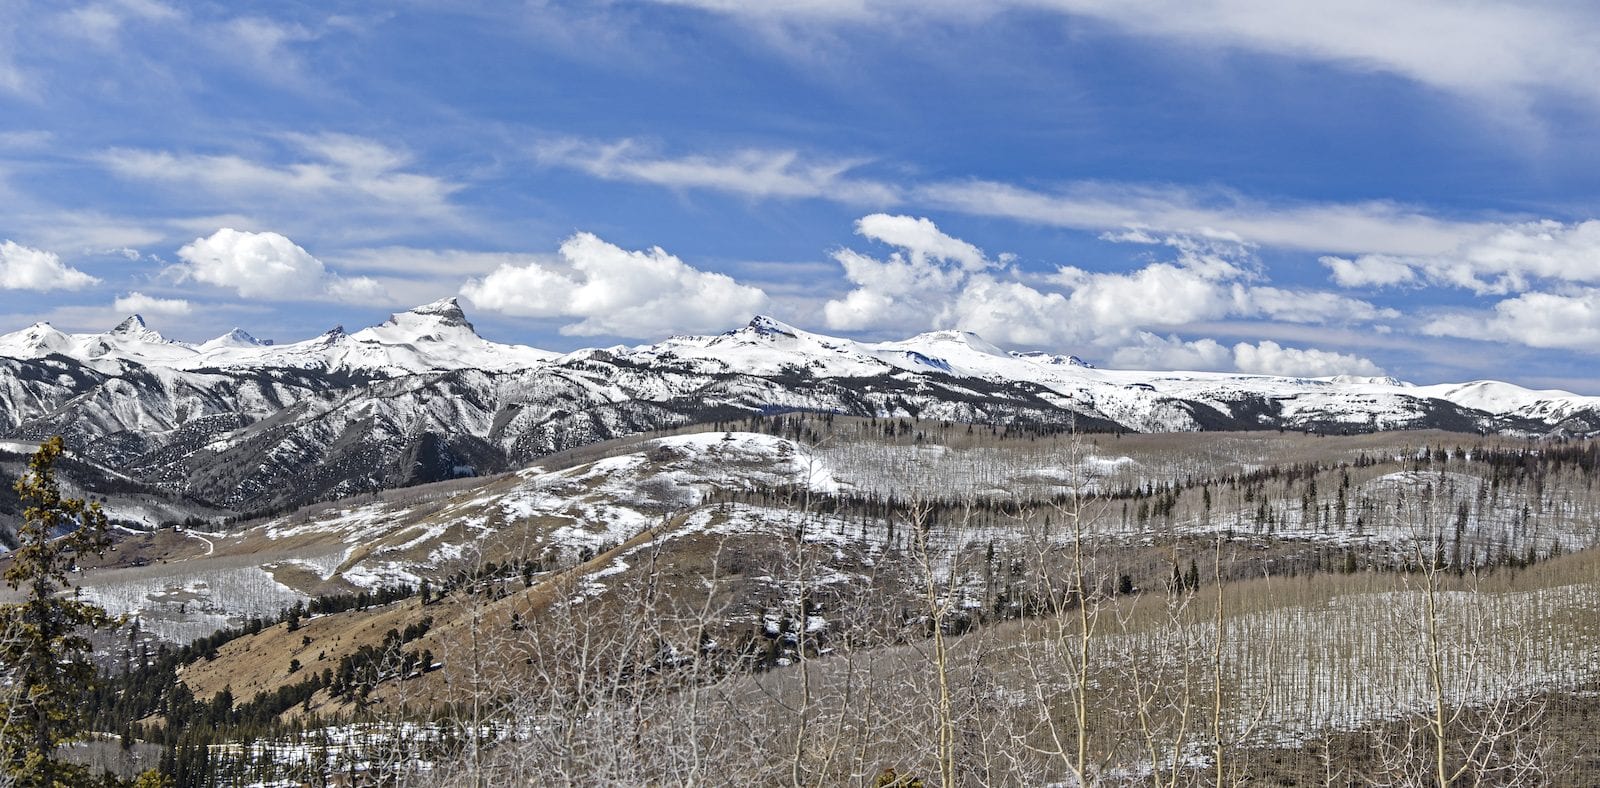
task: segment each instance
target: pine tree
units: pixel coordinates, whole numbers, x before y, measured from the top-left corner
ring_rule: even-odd
[[[84,767],[57,761],[57,748],[84,730],[82,698],[95,679],[95,670],[88,657],[93,647],[81,631],[115,624],[103,608],[78,598],[78,588],[67,579],[80,557],[102,554],[108,544],[106,517],[97,505],[62,496],[55,479],[55,466],[64,449],[60,436],[48,439],[30,459],[29,470],[14,486],[27,508],[16,538],[19,544],[3,577],[11,589],[22,592],[25,601],[0,607],[0,664],[14,697],[10,718],[0,729],[0,769],[19,786],[65,786],[85,784],[89,777]]]

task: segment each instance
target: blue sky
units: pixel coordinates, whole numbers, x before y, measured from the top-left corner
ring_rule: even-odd
[[[485,336],[559,350],[734,328],[758,311],[812,330],[878,340],[939,328],[969,328],[1006,347],[1076,353],[1103,365],[1303,374],[1390,374],[1421,383],[1489,377],[1600,394],[1600,82],[1600,13],[1581,3],[1351,2],[1018,0],[852,0],[604,2],[194,3],[106,0],[78,4],[0,0],[0,309],[7,330],[45,319],[68,331],[101,331],[135,310],[170,337],[201,341],[235,326],[281,341],[377,322],[394,310],[458,294]]]

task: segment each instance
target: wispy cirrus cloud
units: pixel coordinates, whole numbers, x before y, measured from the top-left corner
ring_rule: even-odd
[[[905,19],[963,21],[1010,12],[1053,14],[1107,25],[1127,35],[1165,40],[1198,50],[1246,51],[1327,64],[1352,72],[1390,74],[1445,92],[1502,105],[1526,105],[1532,93],[1573,97],[1600,108],[1600,86],[1591,77],[1600,70],[1600,52],[1592,44],[1600,35],[1600,16],[1591,5],[1548,0],[1512,4],[1421,0],[1398,4],[1384,0],[1350,0],[1334,3],[1300,0],[1008,0],[979,4],[939,0],[806,0],[778,3],[751,3],[734,0],[654,0],[660,4],[697,8],[763,26],[854,25],[901,26]]]
[[[1076,182],[1048,191],[995,181],[973,180],[927,184],[915,190],[921,204],[963,213],[1087,231],[1132,228],[1159,234],[1178,234],[1252,243],[1269,247],[1320,252],[1369,252],[1381,249],[1403,254],[1438,254],[1451,248],[1465,237],[1486,231],[1486,224],[1442,219],[1404,205],[1386,201],[1344,202],[1267,202],[1224,190],[1103,182]]]
[[[1318,202],[1255,199],[1230,190],[1098,181],[1069,182],[1052,189],[1031,188],[1003,182],[977,179],[898,183],[853,174],[864,161],[803,155],[793,150],[749,149],[723,154],[666,155],[633,140],[612,142],[566,139],[539,145],[535,155],[543,165],[571,167],[603,180],[639,182],[672,189],[709,190],[760,199],[822,199],[849,205],[892,207],[902,204],[1065,229],[1116,233],[1120,237],[1179,235],[1330,255],[1380,255],[1422,257],[1447,255],[1476,240],[1492,239],[1517,225],[1503,222],[1460,220],[1434,215],[1415,207],[1390,201]],[[1334,264],[1337,282],[1383,283],[1384,279],[1365,261],[1354,265]]]
[[[870,160],[862,159],[814,159],[794,150],[746,149],[718,156],[705,155],[667,156],[638,141],[627,139],[609,143],[577,139],[560,139],[538,144],[534,151],[536,159],[543,164],[573,168],[600,179],[642,183],[674,189],[706,189],[756,198],[819,198],[848,204],[891,205],[900,201],[899,189],[887,183],[852,175]]]
[[[413,171],[414,159],[401,150],[370,139],[340,134],[289,134],[283,136],[304,158],[284,163],[268,162],[233,154],[203,154],[127,148],[110,149],[97,155],[97,160],[115,174],[131,179],[165,182],[227,196],[237,201],[262,200],[281,201],[284,196],[317,200],[359,201],[357,205],[404,212],[418,219],[434,219],[454,213],[448,198],[461,187],[447,180]]]
[[[1042,226],[1102,233],[1107,240],[1158,242],[1164,237],[1183,237],[1318,254],[1335,285],[1349,289],[1424,284],[1466,289],[1481,295],[1527,291],[1541,280],[1600,284],[1600,219],[1567,223],[1551,220],[1478,220],[1449,218],[1393,201],[1317,202],[1254,199],[1230,190],[1093,181],[1069,182],[1051,190],[973,179],[900,184],[849,176],[850,168],[831,159],[810,160],[792,151],[745,151],[719,156],[704,154],[669,157],[627,141],[609,144],[567,141],[542,150],[542,162],[574,167],[602,179],[635,181],[675,189],[706,189],[761,199],[824,199],[844,204],[871,203],[875,207],[902,204]],[[1337,314],[1350,306],[1323,294],[1313,301],[1262,288],[1257,299],[1264,309],[1282,301],[1285,319],[1306,321],[1312,314]]]
[[[170,24],[180,22],[185,16],[173,6],[153,0],[109,0],[105,2],[93,2],[68,8],[55,18],[55,26],[70,35],[86,39],[102,47],[118,46],[124,27],[134,23],[157,23]]]

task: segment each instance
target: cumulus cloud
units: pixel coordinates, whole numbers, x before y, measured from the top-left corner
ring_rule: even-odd
[[[135,290],[114,300],[114,309],[120,313],[159,314],[170,315],[186,315],[192,311],[190,302],[184,299],[166,299],[149,296]]]
[[[1432,335],[1507,342],[1539,348],[1555,348],[1594,352],[1600,349],[1600,289],[1586,288],[1567,293],[1532,292],[1499,301],[1487,312],[1458,313],[1435,317],[1423,325],[1423,332]]]
[[[1060,267],[1051,280],[1070,290],[1069,303],[1073,321],[1100,335],[1126,336],[1131,329],[1156,326],[1174,326],[1224,317],[1235,309],[1235,294],[1226,281],[1239,272],[1229,265],[1211,266],[1200,260],[1188,259],[1175,263],[1159,262],[1125,273],[1092,273],[1070,266]]]
[[[628,251],[588,233],[579,233],[566,240],[559,249],[559,260],[502,265],[486,276],[469,280],[460,290],[476,307],[518,316],[538,318],[579,318],[559,328],[562,334],[582,336],[604,335],[643,338],[673,332],[722,331],[748,319],[767,304],[767,295],[758,288],[743,285],[724,274],[695,269],[657,246],[643,251]]]
[[[1066,302],[1059,293],[1045,293],[1020,283],[997,278],[988,272],[1004,264],[989,260],[978,247],[945,234],[926,218],[873,214],[856,221],[856,232],[862,236],[897,248],[882,259],[850,249],[838,249],[833,255],[854,287],[845,296],[827,301],[822,312],[828,327],[841,330],[883,329],[909,331],[954,327],[977,331],[996,341],[1040,343],[1053,337],[1054,332],[1042,328],[1056,323]]]
[[[545,142],[535,149],[536,158],[543,164],[573,168],[600,179],[638,182],[678,189],[708,189],[758,198],[818,198],[853,204],[887,205],[898,201],[897,188],[877,181],[850,176],[852,172],[868,162],[860,159],[806,160],[798,151],[745,149],[718,156],[696,155],[673,157],[661,155],[635,140],[603,143],[573,138]]]
[[[1156,235],[1146,232],[1117,233],[1107,239],[1165,246],[1175,251],[1175,259],[1150,263],[1126,272],[1093,272],[1067,265],[1040,279],[1027,282],[1004,255],[992,260],[974,245],[943,233],[928,219],[874,214],[856,222],[859,235],[895,247],[887,257],[876,257],[848,248],[833,253],[854,289],[824,304],[824,322],[834,330],[910,331],[947,328],[969,329],[1003,344],[1066,347],[1110,353],[1113,365],[1144,368],[1231,369],[1278,374],[1372,374],[1376,367],[1367,359],[1319,350],[1284,348],[1272,343],[1227,347],[1209,339],[1186,341],[1159,331],[1228,318],[1257,318],[1306,324],[1363,323],[1399,315],[1360,300],[1324,291],[1284,289],[1258,284],[1260,275],[1250,247],[1233,241]]]
[[[1241,342],[1229,347],[1209,338],[1184,340],[1174,335],[1163,336],[1141,331],[1133,340],[1115,350],[1110,357],[1112,366],[1120,368],[1170,370],[1213,371],[1235,370],[1246,373],[1298,377],[1322,377],[1345,374],[1354,375],[1382,375],[1384,370],[1366,357],[1311,348],[1288,348],[1270,340],[1253,344]]]
[[[945,260],[955,262],[966,271],[977,271],[990,266],[982,251],[972,244],[943,233],[930,219],[897,216],[878,213],[861,218],[856,225],[857,232],[867,238],[904,249],[914,265],[921,265],[930,260]]]
[[[1319,377],[1345,374],[1354,375],[1381,375],[1384,371],[1370,360],[1359,356],[1316,349],[1287,348],[1269,340],[1257,344],[1239,343],[1233,347],[1234,366],[1240,371],[1261,374],[1285,376]]]
[[[1407,284],[1421,279],[1436,285],[1464,288],[1479,294],[1504,294],[1526,291],[1540,281],[1592,284],[1600,282],[1600,220],[1567,223],[1545,220],[1488,227],[1460,241],[1451,249],[1440,254],[1411,256],[1371,254],[1349,259],[1334,257],[1322,258],[1337,283],[1347,286]]]
[[[223,227],[208,237],[199,238],[179,249],[178,257],[185,262],[172,270],[180,277],[235,290],[242,297],[275,300],[330,299],[344,301],[387,300],[384,290],[376,281],[366,277],[343,277],[330,270],[318,259],[283,235],[272,232],[247,232]]]
[[[1131,341],[1116,349],[1110,357],[1111,365],[1117,368],[1202,371],[1230,369],[1233,361],[1232,353],[1228,348],[1209,338],[1192,341],[1185,341],[1173,335],[1161,336],[1148,332],[1139,332]]]
[[[76,290],[100,282],[98,278],[65,265],[55,253],[20,245],[8,240],[0,244],[0,288],[9,289],[42,291],[57,290]]]

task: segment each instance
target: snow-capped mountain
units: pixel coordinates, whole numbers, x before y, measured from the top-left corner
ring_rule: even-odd
[[[132,315],[107,333],[66,335],[44,322],[0,337],[0,355],[26,360],[61,355],[110,372],[118,361],[185,371],[269,368],[284,368],[377,375],[387,377],[451,369],[469,368],[499,371],[526,368],[559,356],[529,347],[491,342],[479,336],[454,298],[448,298],[393,315],[386,323],[349,334],[340,326],[311,339],[289,344],[264,343],[238,327],[219,337],[197,345],[169,340],[147,326],[141,315]]]
[[[606,438],[698,421],[798,410],[860,415],[1149,431],[1276,428],[1344,432],[1433,427],[1462,431],[1585,434],[1600,432],[1600,399],[1493,382],[1416,386],[1385,377],[1292,378],[1205,372],[1157,372],[1098,369],[1073,356],[1008,352],[969,332],[937,331],[894,342],[869,343],[808,332],[765,316],[718,336],[679,336],[646,345],[557,353],[489,341],[479,336],[454,298],[393,315],[382,324],[347,334],[341,327],[299,342],[272,345],[237,329],[200,345],[169,341],[135,315],[103,334],[67,334],[41,323],[0,337],[0,437],[27,439],[62,433],[79,452],[139,479],[235,510],[253,510],[475,472],[504,470],[551,452]]]

